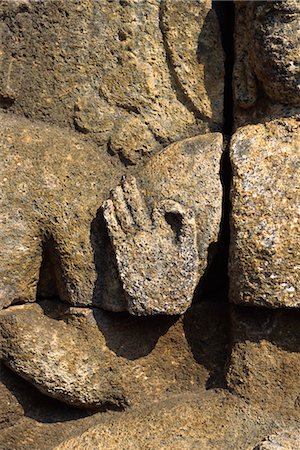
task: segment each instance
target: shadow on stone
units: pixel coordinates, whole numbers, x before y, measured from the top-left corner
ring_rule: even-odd
[[[6,420],[10,420],[12,425],[23,416],[32,418],[37,421],[43,423],[52,423],[69,421],[89,416],[95,412],[84,410],[66,404],[57,400],[44,395],[36,389],[33,385],[17,375],[0,362],[0,388],[1,386],[0,393],[1,408],[6,417]],[[2,401],[2,390],[6,397],[6,402]],[[13,411],[10,411],[11,404],[13,407]],[[0,427],[1,430],[1,422]]]
[[[300,383],[299,379],[300,367],[300,310],[282,309],[272,310],[265,308],[256,308],[244,306],[231,306],[231,355],[228,363],[227,374],[227,380],[229,389],[240,396],[247,399],[253,403],[261,403],[275,411],[288,409],[300,412]]]
[[[199,364],[203,365],[208,371],[208,377],[206,381],[206,389],[217,388],[225,388],[226,386],[224,375],[224,369],[228,355],[228,306],[226,303],[222,304],[215,302],[208,302],[199,304],[187,311],[184,317],[184,329],[186,338],[194,357],[195,361]]]
[[[95,308],[93,312],[95,320],[100,331],[103,335],[109,349],[114,352],[116,356],[120,356],[129,360],[136,360],[151,353],[160,338],[167,333],[170,327],[176,323],[178,316],[162,316],[140,317],[131,316],[127,313],[118,313],[106,312]]]
[[[106,228],[101,207],[100,207],[97,212],[96,216],[91,224],[90,235],[91,246],[92,246],[94,256],[94,260],[97,276],[94,287],[92,302],[93,306],[101,307],[103,303],[109,304],[110,308],[118,312],[126,309],[126,301],[119,277],[118,273],[116,260]]]

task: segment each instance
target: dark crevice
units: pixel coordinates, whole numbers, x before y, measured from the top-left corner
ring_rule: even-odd
[[[233,128],[233,103],[232,80],[234,57],[234,5],[233,1],[213,1],[213,8],[216,12],[220,24],[222,43],[225,56],[224,104],[223,110],[224,112],[223,123],[224,151],[221,163],[220,175],[223,188],[223,194],[222,217],[218,245],[212,245],[209,250],[208,255],[208,268],[197,289],[195,296],[195,301],[216,301],[227,302],[229,286],[228,269],[229,246],[230,236],[229,218],[230,212],[230,190],[232,173],[229,155],[229,143]]]
[[[223,131],[223,135],[230,137],[233,129],[233,96],[232,81],[234,58],[234,23],[235,19],[234,6],[234,2],[225,0],[220,1],[218,0],[213,2],[213,8],[217,15],[220,27],[221,33],[222,44],[225,55],[225,84],[224,88]]]
[[[173,232],[176,237],[177,242],[178,241],[181,233],[182,227],[182,216],[178,213],[171,213],[169,212],[165,214],[165,219],[166,221],[170,226]]]
[[[6,110],[10,108],[14,103],[14,99],[13,99],[9,97],[4,96],[0,94],[0,108]]]
[[[40,269],[39,278],[37,288],[36,301],[40,300],[44,298],[50,299],[51,298],[55,299],[59,299],[59,296],[57,284],[54,265],[53,261],[51,257],[51,243],[48,239],[43,242],[42,257],[42,261]]]

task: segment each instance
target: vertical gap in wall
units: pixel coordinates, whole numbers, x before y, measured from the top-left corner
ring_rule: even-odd
[[[218,247],[211,263],[196,295],[200,300],[211,301],[227,302],[229,286],[228,269],[229,244],[230,234],[229,224],[230,202],[231,167],[229,155],[229,143],[233,128],[233,103],[232,80],[234,57],[234,1],[213,1],[212,3],[220,24],[222,43],[225,56],[224,104],[223,134],[225,146],[221,166],[221,177],[223,188],[223,207],[221,227]]]
[[[232,80],[234,57],[234,23],[235,19],[234,14],[234,2],[230,0],[213,0],[212,5],[217,15],[219,22],[221,33],[222,44],[225,55],[225,70],[224,103],[224,111],[223,132],[224,136],[230,138],[233,128],[233,103]]]

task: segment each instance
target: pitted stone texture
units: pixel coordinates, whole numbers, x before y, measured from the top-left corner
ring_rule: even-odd
[[[250,41],[254,43],[248,47],[251,65],[254,69],[256,77],[261,81],[268,96],[276,101],[294,105],[300,105],[300,47],[299,32],[300,6],[298,0],[286,0],[263,3],[253,2],[248,3],[249,13],[247,22]]]
[[[79,139],[78,134],[43,124],[32,124],[30,121],[2,114],[0,132],[2,153],[1,176],[1,202],[2,218],[1,223],[0,308],[19,302],[31,302],[35,300],[40,273],[48,275],[41,281],[49,278],[55,286],[51,295],[59,294],[61,299],[75,305],[98,305],[114,311],[126,310],[127,306],[115,266],[114,257],[99,210],[102,204],[109,196],[110,190],[117,185],[125,169],[118,159],[108,155],[103,149]],[[213,134],[184,141],[168,148],[152,160],[150,165],[137,176],[148,190],[145,194],[147,202],[170,200],[180,203],[183,208],[193,209],[196,216],[199,245],[198,250],[202,266],[206,268],[206,254],[209,243],[217,239],[221,209],[221,187],[218,174],[221,154],[221,135]],[[42,281],[38,288],[45,295],[51,294]],[[151,183],[161,177],[160,183],[155,183],[156,194]],[[44,263],[41,269],[42,253],[44,253]]]
[[[226,331],[222,309],[200,306],[193,309],[183,318],[164,317],[146,318],[136,318],[129,315],[117,315],[97,309],[75,308],[49,301],[31,305],[13,306],[0,312],[0,350],[1,358],[6,365],[22,377],[34,384],[41,392],[70,404],[86,408],[111,407],[123,408],[128,405],[141,404],[148,400],[155,403],[164,396],[186,391],[205,390],[205,383],[209,376],[213,376],[221,369],[226,339]]]
[[[96,239],[92,224],[98,209],[108,195],[111,188],[118,182],[124,169],[120,163],[92,144],[79,139],[78,134],[43,124],[34,124],[27,120],[1,114],[0,139],[1,144],[0,193],[1,204],[0,241],[0,309],[12,303],[35,301],[43,250],[51,260],[54,271],[54,276],[59,295],[62,300],[75,304],[85,305],[99,302],[99,292],[96,292],[98,271],[105,270],[94,254],[101,244],[101,236]]]
[[[199,117],[210,119],[220,125],[222,121],[224,80],[223,57],[223,51],[220,43],[219,26],[215,11],[211,9],[211,3],[206,0],[202,1],[168,0],[161,0],[161,22],[167,53],[170,58],[170,62],[174,69],[175,77],[190,108]]]
[[[58,445],[54,450],[71,450],[84,448],[86,450],[114,450],[118,448],[125,448],[129,450],[143,449],[148,450],[200,450],[253,450],[254,445],[267,435],[282,427],[278,424],[285,421],[282,417],[275,421],[260,410],[256,409],[251,405],[221,389],[217,391],[207,390],[204,396],[193,396],[186,394],[155,405],[146,406],[142,408],[130,410],[111,418],[104,418],[103,422],[91,427],[83,433]],[[293,424],[297,429],[297,423],[294,419]]]
[[[184,1],[168,2],[165,9],[161,1],[119,0],[79,0],[19,1],[1,0],[1,15],[0,20],[3,44],[3,62],[0,77],[0,106],[35,120],[40,120],[77,129],[99,144],[111,143],[110,151],[118,153],[125,164],[135,164],[144,160],[149,154],[174,141],[214,129],[221,130],[224,62],[219,30],[210,0],[189,0],[188,8]],[[139,136],[139,146],[132,148],[135,136]]]
[[[103,206],[104,214],[115,253],[120,276],[127,299],[127,311],[137,315],[160,314],[179,314],[184,312],[191,304],[195,288],[207,265],[207,257],[210,244],[217,241],[221,217],[222,201],[222,190],[219,174],[222,151],[222,138],[220,134],[215,133],[195,137],[173,144],[153,158],[140,174],[140,189],[133,178],[124,178],[122,184],[111,192],[111,197]],[[148,199],[148,205],[144,202],[143,195]],[[106,309],[111,309],[109,304],[103,304]]]
[[[234,91],[236,107],[235,112],[235,121],[237,126],[251,122],[257,123],[263,121],[263,117],[291,117],[299,114],[300,98],[300,49],[299,30],[300,8],[298,0],[284,0],[282,1],[261,2],[249,1],[236,1],[235,43]]]
[[[300,383],[299,379],[300,361],[300,311],[286,309],[272,310],[265,308],[252,308],[237,305],[232,307],[230,318],[231,322],[231,346],[226,378],[229,390],[253,404],[258,404],[262,406],[265,412],[270,411],[278,416],[298,414],[300,410]]]
[[[235,303],[273,307],[300,307],[299,283],[300,251],[299,235],[300,231],[299,204],[300,200],[299,191],[300,134],[298,121],[291,119],[270,121],[264,124],[247,126],[238,130],[233,137],[230,152],[233,172],[231,226],[230,261],[229,267],[230,281],[230,300]]]
[[[298,430],[290,430],[286,430],[280,431],[271,435],[264,439],[261,443],[256,446],[253,450],[300,450],[300,434]]]
[[[120,276],[125,291],[128,297],[128,312],[138,315],[151,314],[179,314],[184,312],[190,305],[198,279],[199,257],[198,259],[196,224],[192,210],[187,210],[179,204],[170,200],[161,201],[150,215],[138,189],[134,178],[124,178],[122,185],[111,192],[111,199],[106,201],[103,206],[104,214],[116,256]]]

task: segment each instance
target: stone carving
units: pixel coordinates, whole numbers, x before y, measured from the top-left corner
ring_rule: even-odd
[[[122,185],[111,191],[111,198],[103,204],[104,215],[115,252],[120,276],[125,291],[128,297],[128,312],[139,315],[156,313],[173,314],[179,314],[184,312],[190,304],[197,284],[199,263],[198,258],[196,224],[193,210],[187,210],[179,204],[171,200],[163,200],[157,204],[151,216],[139,191],[134,178],[123,178]]]
[[[136,314],[152,314],[156,313],[175,314],[184,312],[191,303],[194,290],[207,265],[209,246],[218,239],[222,202],[222,189],[219,180],[220,161],[222,154],[222,136],[218,133],[210,133],[175,143],[153,157],[141,171],[138,178],[139,190],[146,201],[147,205],[136,210],[136,203],[144,204],[139,194],[131,183],[127,183],[113,191],[112,196],[115,206],[119,211],[127,207],[121,200],[125,196],[136,219],[142,226],[142,230],[133,226],[131,231],[125,229],[132,226],[132,214],[121,218],[124,232],[119,228],[114,219],[112,200],[105,204],[106,216],[124,289],[127,295],[127,310]],[[105,309],[114,309],[110,298],[101,303]],[[154,224],[151,232],[145,230],[151,226],[148,214],[153,211]],[[130,195],[136,198],[131,200]]]
[[[60,299],[75,305],[94,305],[117,311],[134,310],[124,299],[100,217],[97,211],[108,197],[110,190],[118,184],[124,169],[120,161],[111,157],[91,143],[80,140],[77,133],[62,130],[51,126],[14,118],[7,114],[2,114],[0,131],[3,162],[1,166],[1,257],[0,306],[4,307],[17,302],[35,301],[43,250],[53,266],[55,283]],[[171,200],[181,205],[181,210],[193,209],[197,224],[197,250],[202,264],[198,266],[194,240],[191,238],[190,257],[194,254],[193,267],[190,272],[189,287],[186,291],[189,301],[184,300],[184,306],[177,307],[181,312],[188,307],[199,276],[204,273],[209,245],[217,240],[221,213],[222,191],[219,179],[219,168],[222,151],[222,139],[219,133],[200,136],[171,145],[161,153],[153,157],[147,166],[137,174],[150,208],[152,201]],[[175,305],[167,312],[176,313]],[[182,282],[179,277],[177,281],[178,289]],[[174,276],[180,274],[174,269]],[[172,249],[165,248],[166,253]]]
[[[184,317],[164,317],[138,318],[128,315],[118,315],[106,312],[98,308],[82,308],[70,307],[62,302],[44,301],[39,304],[13,306],[0,312],[0,356],[4,363],[22,377],[31,382],[43,393],[72,405],[88,408],[110,407],[119,409],[144,403],[148,399],[170,392],[174,395],[198,386],[200,380],[204,383],[214,371],[213,359],[224,355],[225,328],[222,324],[222,316],[223,312],[220,308],[198,305]],[[206,366],[205,358],[201,356],[195,365],[193,352],[212,354],[212,365]],[[220,335],[217,346],[211,348],[212,341],[211,336]],[[217,320],[211,325],[213,316]],[[191,341],[194,351],[190,348]]]
[[[1,25],[3,46],[2,65],[0,80],[0,104],[11,112],[23,115],[33,120],[40,120],[75,129],[99,145],[108,145],[110,152],[120,156],[126,165],[140,164],[152,154],[172,142],[211,130],[221,130],[222,120],[223,70],[223,54],[217,21],[210,0],[200,1],[196,0],[171,2],[167,1],[111,0],[29,1],[15,1],[1,0]]]
[[[56,287],[61,299],[72,304],[83,305],[92,304],[97,277],[91,233],[91,225],[101,204],[109,194],[110,189],[115,185],[123,172],[122,165],[94,145],[80,139],[77,134],[51,126],[33,122],[2,113],[0,131],[1,153],[0,184],[1,214],[0,279],[0,309],[14,302],[35,302],[43,253],[52,262]]]
[[[0,78],[0,209],[0,448],[26,449],[39,448],[183,448],[250,449],[257,448],[297,446],[300,411],[298,370],[300,333],[299,300],[299,182],[299,3],[295,0],[272,1],[236,1],[234,92],[234,134],[229,148],[233,174],[229,273],[230,277],[230,319],[226,305],[210,302],[191,303],[198,283],[204,274],[209,285],[219,281],[215,271],[207,271],[218,241],[222,211],[221,165],[225,185],[227,156],[222,147],[224,61],[215,10],[225,31],[222,37],[227,56],[227,87],[231,81],[229,37],[231,3],[203,0],[0,0],[1,63]],[[227,262],[226,224],[228,200],[226,188],[219,258]],[[225,95],[225,116],[230,109],[230,88]],[[230,127],[231,117],[225,117],[224,131]]]
[[[300,199],[297,187],[299,183],[299,153],[300,145],[299,124],[300,78],[299,80],[300,44],[296,36],[299,22],[299,3],[291,0],[280,2],[237,2],[237,41],[236,46],[238,55],[235,73],[236,98],[237,106],[235,111],[236,125],[251,123],[237,130],[231,141],[231,160],[233,169],[230,260],[231,298],[232,302],[274,307],[298,307],[300,302],[299,291],[299,220],[299,212],[297,208]]]
[[[236,39],[235,43],[236,61],[234,72],[234,89],[236,105],[235,121],[238,126],[246,122],[253,122],[264,121],[266,117],[290,116],[293,112],[293,106],[300,106],[300,74],[299,63],[300,47],[298,34],[300,7],[298,0],[285,0],[281,1],[263,2],[236,1]]]
[[[1,25],[3,45],[2,66],[0,81],[0,107],[9,113],[1,116],[1,142],[5,163],[1,166],[3,177],[2,203],[4,218],[1,224],[2,238],[0,308],[18,302],[35,301],[41,263],[44,254],[40,291],[44,295],[54,294],[53,285],[61,299],[75,305],[96,305],[115,311],[131,309],[124,297],[118,278],[113,255],[97,210],[108,197],[110,190],[118,184],[122,175],[128,172],[136,176],[151,210],[152,199],[178,201],[182,208],[193,209],[197,222],[197,214],[211,219],[198,222],[197,241],[200,262],[186,292],[190,302],[196,282],[205,269],[208,246],[216,240],[221,211],[221,192],[218,175],[221,144],[217,144],[216,158],[210,154],[212,165],[207,161],[207,174],[196,163],[193,177],[200,177],[190,188],[185,183],[187,194],[180,194],[180,181],[165,174],[165,192],[149,191],[146,183],[152,183],[150,171],[162,172],[159,155],[144,172],[143,167],[149,158],[171,142],[220,128],[222,120],[223,56],[217,21],[209,0],[202,1],[192,0],[187,8],[185,2],[111,1],[49,1],[45,2],[1,0]],[[45,271],[49,274],[49,260],[54,269],[49,281],[51,289],[44,282]],[[195,208],[194,200],[185,200],[196,193],[204,193]],[[179,158],[174,157],[172,173],[179,169]],[[190,31],[182,33],[182,16]],[[215,185],[210,195],[205,185]],[[188,156],[192,165],[197,154]],[[30,122],[24,120],[19,116],[26,116]],[[208,195],[213,199],[211,207]]]

